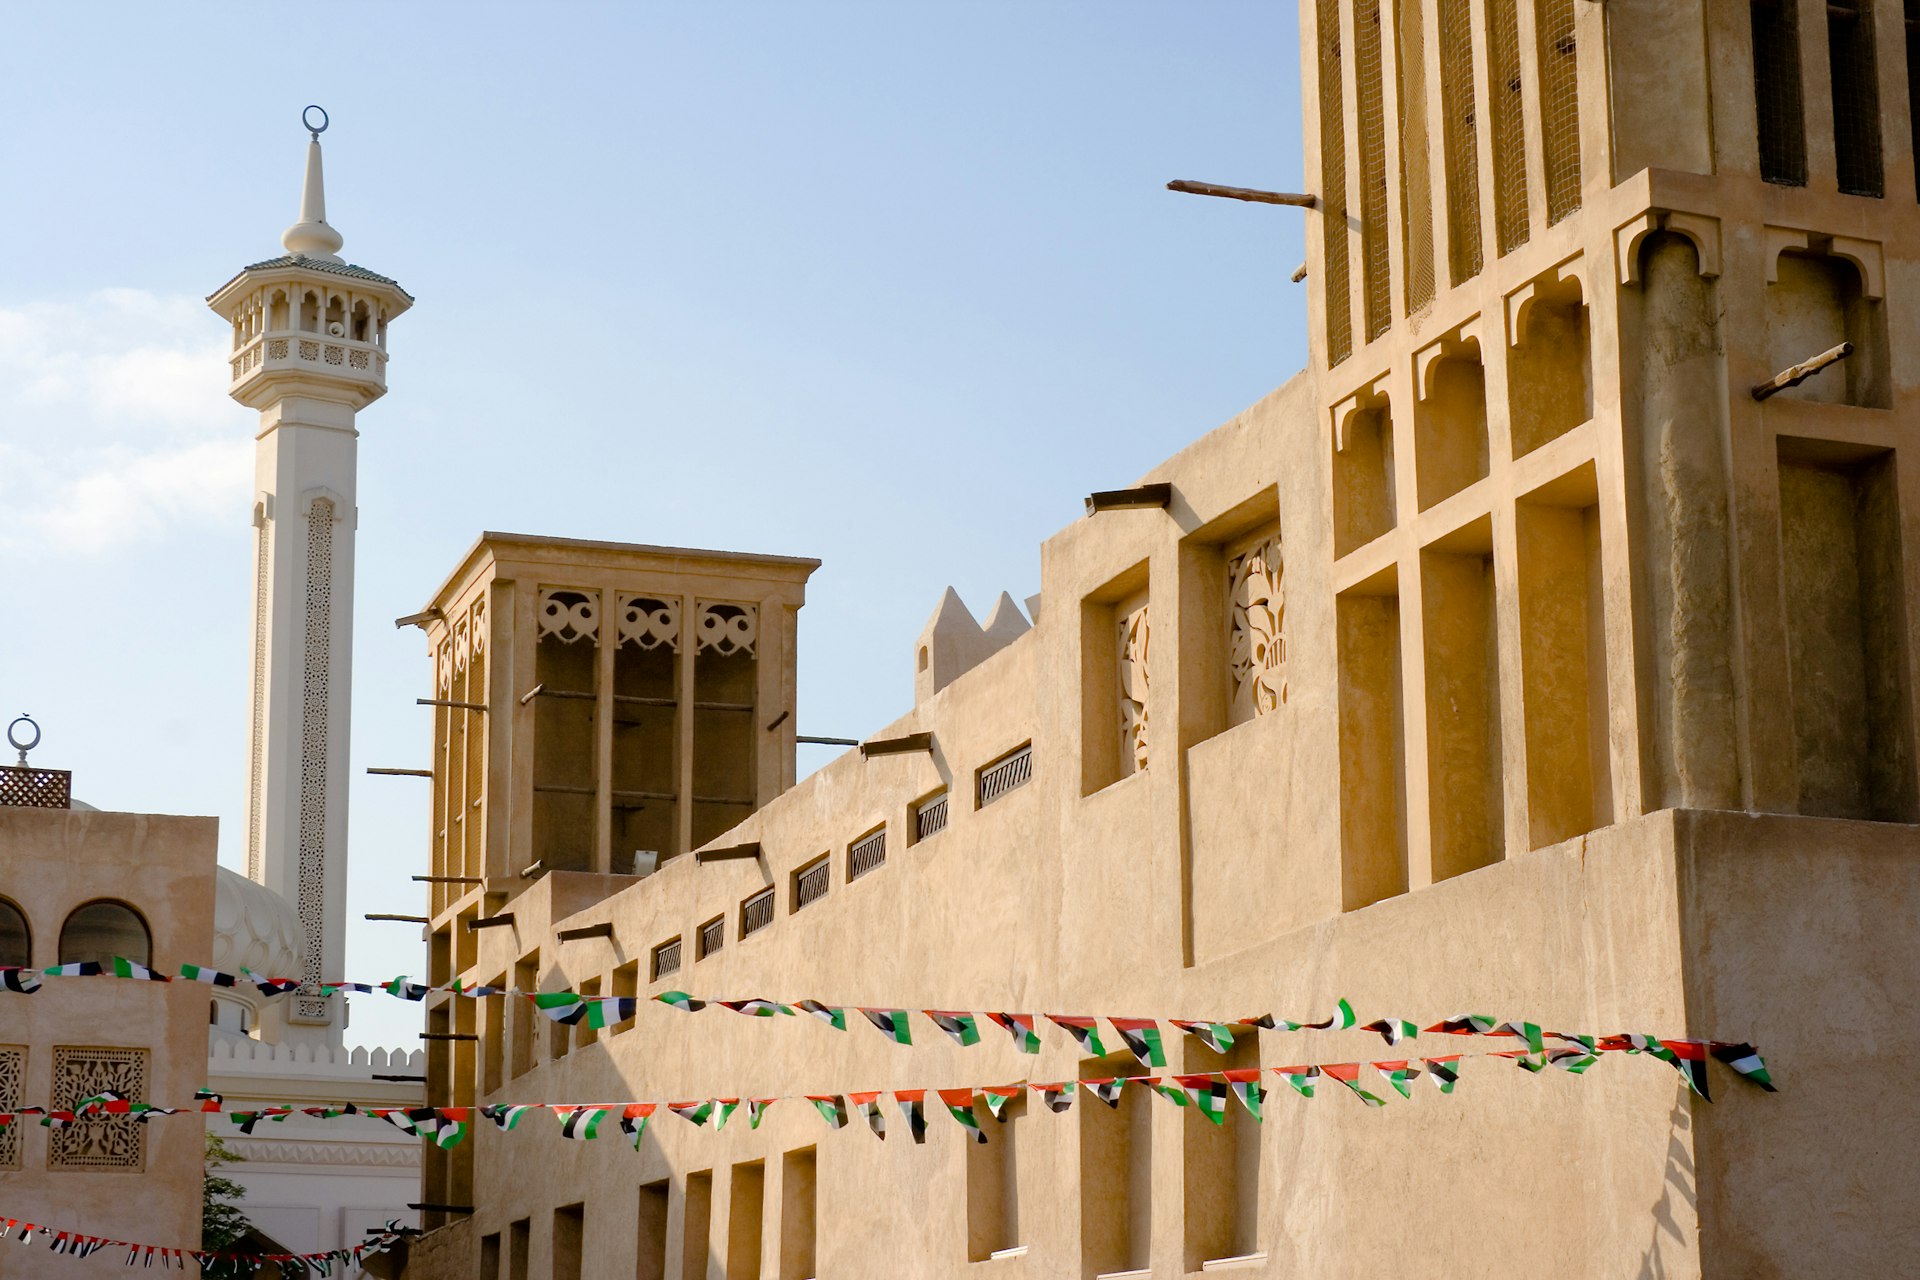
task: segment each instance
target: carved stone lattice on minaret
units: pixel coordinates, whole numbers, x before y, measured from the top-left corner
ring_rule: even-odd
[[[296,906],[306,938],[304,972],[302,989],[288,1007],[289,1039],[341,1040],[339,998],[320,995],[319,983],[343,976],[357,439],[356,413],[385,393],[388,325],[414,301],[395,281],[341,259],[342,236],[326,219],[320,136],[326,116],[312,107],[300,220],[283,234],[284,255],[249,265],[208,299],[232,328],[230,395],[261,414],[256,440],[255,527],[246,844],[247,874]]]

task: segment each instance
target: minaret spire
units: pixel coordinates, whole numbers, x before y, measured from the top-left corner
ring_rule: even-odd
[[[309,105],[303,113],[303,123],[310,132],[302,194],[300,220],[283,234],[282,243],[290,254],[339,263],[338,252],[345,242],[339,232],[327,223],[326,217],[322,149],[318,136],[330,125],[327,113],[318,105]],[[320,116],[317,128],[313,121],[314,112]]]

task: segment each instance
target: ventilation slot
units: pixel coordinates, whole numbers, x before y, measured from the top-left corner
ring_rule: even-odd
[[[1468,0],[1439,0],[1438,17],[1441,60],[1441,97],[1444,127],[1450,277],[1456,286],[1480,273],[1483,263],[1474,73]]]
[[[1396,32],[1398,43],[1399,115],[1406,306],[1409,314],[1424,309],[1434,298],[1433,226],[1425,69],[1425,39],[1422,24],[1421,0],[1396,0]]]
[[[1029,781],[1032,773],[1031,744],[1026,744],[999,760],[981,769],[978,778],[978,807],[983,807]]]
[[[702,958],[710,956],[723,948],[726,934],[726,924],[724,916],[713,918],[700,926],[698,932],[698,956]]]
[[[948,819],[948,793],[944,790],[936,795],[921,802],[915,806],[913,817],[913,830],[915,843],[945,829]]]
[[[1761,176],[1765,181],[1782,185],[1805,186],[1807,173],[1796,0],[1754,0],[1751,9],[1754,85]]]
[[[681,966],[682,941],[677,937],[670,941],[659,945],[653,950],[651,969],[652,980],[658,980],[678,972]]]
[[[848,851],[848,880],[856,879],[883,864],[886,858],[886,834],[883,826],[852,844]]]
[[[775,909],[775,893],[773,888],[769,887],[745,900],[742,905],[740,932],[743,939],[769,926],[773,921]]]
[[[831,869],[829,856],[823,855],[794,875],[794,910],[798,910],[824,897],[829,890]]]
[[[1388,253],[1388,197],[1386,175],[1380,13],[1378,0],[1357,0],[1355,16],[1357,71],[1357,121],[1361,168],[1362,242],[1367,334],[1369,341],[1385,332],[1391,326],[1390,269]]]
[[[1490,0],[1488,7],[1491,40],[1489,93],[1492,117],[1496,228],[1500,249],[1503,254],[1527,242],[1530,237],[1525,151],[1525,138],[1520,51],[1515,0]]]
[[[1542,115],[1542,134],[1549,224],[1556,223],[1581,207],[1581,170],[1577,75],[1578,63],[1573,0],[1537,0],[1536,23]]]
[[[1350,269],[1347,234],[1345,130],[1342,80],[1343,70],[1338,0],[1319,0],[1318,15],[1323,261],[1327,359],[1330,367],[1349,357],[1352,349]]]
[[[1828,42],[1838,185],[1842,193],[1879,198],[1884,194],[1874,34],[1870,14],[1861,12],[1862,0],[1840,3],[1827,3]]]

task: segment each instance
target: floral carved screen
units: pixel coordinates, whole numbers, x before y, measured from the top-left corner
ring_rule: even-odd
[[[1228,559],[1228,651],[1231,682],[1229,720],[1234,725],[1278,710],[1287,699],[1285,611],[1282,550],[1277,533],[1270,530],[1246,543]]]
[[[26,1046],[0,1045],[0,1110],[12,1111],[22,1106],[26,1057]],[[21,1125],[17,1122],[0,1127],[0,1169],[19,1169],[21,1165]]]
[[[147,1100],[149,1052],[144,1048],[55,1046],[53,1109],[74,1110],[83,1100],[111,1091],[141,1103]],[[126,1116],[117,1116],[77,1121],[49,1131],[49,1167],[57,1169],[142,1169],[145,1162],[145,1126]]]
[[[1144,596],[1117,607],[1118,705],[1121,738],[1120,773],[1123,777],[1147,768],[1149,755],[1148,695],[1149,605]]]

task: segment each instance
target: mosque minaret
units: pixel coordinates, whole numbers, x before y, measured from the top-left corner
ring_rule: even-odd
[[[344,1023],[339,997],[322,997],[313,984],[343,977],[356,508],[357,413],[385,393],[389,324],[414,301],[394,280],[342,260],[343,236],[327,221],[320,135],[327,125],[325,113],[310,107],[305,120],[310,132],[299,220],[281,236],[286,254],[247,266],[208,300],[233,330],[230,395],[259,414],[252,514],[254,546],[249,744],[245,838],[247,874],[296,907],[304,937],[303,973],[308,988],[285,1004],[285,1039],[339,1045]]]

